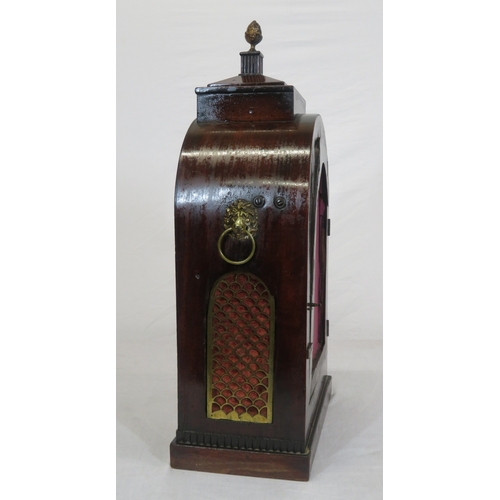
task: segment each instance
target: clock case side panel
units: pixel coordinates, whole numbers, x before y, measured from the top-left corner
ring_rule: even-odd
[[[275,451],[305,451],[307,432],[307,363],[306,358],[308,313],[307,309],[309,194],[314,137],[318,129],[318,115],[296,115],[293,121],[233,123],[193,123],[187,133],[180,155],[175,194],[175,221],[177,305],[178,397],[178,423],[177,444],[186,439],[195,439],[198,444],[216,446],[239,446],[250,437],[254,439],[253,444],[278,447]],[[276,302],[273,423],[265,424],[208,419],[206,414],[207,354],[207,321],[209,296],[216,279],[234,270],[254,274],[264,281]],[[256,250],[254,257],[245,265],[233,266],[222,260],[217,251],[217,240],[223,229],[223,220],[226,207],[237,199],[252,200],[257,194],[265,197],[265,206],[258,209],[258,230],[255,236]],[[228,252],[234,260],[242,259],[248,252],[248,245],[229,243]],[[277,195],[286,199],[286,208],[280,209],[273,204]]]

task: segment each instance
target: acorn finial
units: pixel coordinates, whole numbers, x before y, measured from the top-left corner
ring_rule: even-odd
[[[260,25],[254,20],[249,25],[245,33],[245,38],[247,42],[251,45],[250,51],[256,51],[255,46],[262,41],[263,37]]]

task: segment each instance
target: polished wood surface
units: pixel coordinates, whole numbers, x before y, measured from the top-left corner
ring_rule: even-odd
[[[276,121],[293,120],[295,115],[305,112],[305,101],[293,86],[285,85],[279,86],[269,83],[251,87],[234,82],[229,86],[210,86],[196,89],[197,97],[197,122],[220,121],[252,121]],[[242,76],[240,80],[249,80],[248,76]]]
[[[172,467],[292,479],[307,480],[314,451],[307,448],[312,436],[317,440],[329,397],[325,391],[327,345],[316,356],[314,371],[312,366],[311,345],[314,309],[311,305],[314,274],[314,259],[311,255],[316,224],[316,208],[321,175],[327,179],[328,167],[323,127],[320,115],[304,114],[305,102],[292,86],[262,85],[258,87],[206,87],[198,90],[198,116],[187,132],[180,155],[175,192],[175,221],[177,300],[178,402],[178,432],[171,449]],[[207,418],[207,322],[210,292],[220,276],[235,271],[254,274],[264,282],[275,301],[274,391],[271,423],[255,423]],[[239,199],[253,201],[258,196],[265,200],[259,204],[255,254],[247,263],[237,266],[228,263],[219,256],[217,242],[224,229],[224,217],[227,206]],[[224,254],[234,261],[242,260],[250,254],[251,242],[225,238],[222,245]],[[243,464],[255,463],[250,469]],[[321,264],[326,273],[326,261]]]
[[[182,445],[173,440],[170,446],[171,458],[171,466],[174,468],[218,473],[300,481],[309,481],[313,461],[319,441],[321,427],[325,419],[327,407],[332,394],[331,376],[326,376],[323,380],[318,404],[308,438],[308,445],[304,453],[282,453],[255,451],[248,449],[211,448],[193,445]]]

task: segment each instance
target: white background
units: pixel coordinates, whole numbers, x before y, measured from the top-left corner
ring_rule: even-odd
[[[210,3],[199,0],[171,3],[160,1],[137,2],[124,0],[118,3],[117,46],[117,140],[118,180],[117,203],[118,232],[117,245],[118,310],[117,477],[119,499],[201,498],[230,499],[236,490],[239,499],[272,498],[381,498],[382,484],[382,119],[382,2],[373,0],[252,2],[247,4],[219,0]],[[195,87],[239,74],[239,52],[248,48],[243,32],[254,18],[261,24],[264,38],[258,48],[264,53],[264,74],[293,84],[307,101],[307,111],[323,115],[330,165],[330,217],[332,222],[329,255],[329,313],[331,324],[329,371],[334,378],[335,396],[330,406],[309,485],[255,478],[230,477],[169,469],[169,448],[176,429],[175,284],[174,265],[173,196],[178,155],[187,128],[196,115]]]
[[[187,22],[210,34],[199,43],[216,50],[216,68],[192,46],[185,76],[194,75],[171,106],[187,107],[172,123],[185,119],[174,132],[182,136],[195,111],[192,88],[236,73],[233,42],[253,17],[264,26],[265,73],[294,84],[307,99],[309,112],[320,112],[325,120],[332,172],[331,187],[341,197],[340,181],[356,184],[338,165],[346,165],[349,155],[338,134],[360,134],[350,154],[372,148],[367,140],[378,126],[353,131],[348,106],[361,115],[357,91],[343,101],[335,88],[322,92],[306,71],[294,69],[286,46],[277,54],[272,44],[288,41],[299,52],[313,39],[318,50],[327,50],[322,38],[333,41],[328,50],[344,61],[337,84],[348,94],[360,82],[375,109],[379,83],[370,88],[364,78],[381,67],[371,63],[380,43],[361,44],[374,9],[368,4],[287,4],[280,14],[269,0],[262,15],[237,2],[228,2],[216,18],[203,6],[166,2],[157,21],[158,4],[139,2],[118,5],[118,35],[115,41],[115,3],[103,2],[13,2],[1,6],[2,77],[0,81],[0,270],[1,498],[107,499],[115,496],[118,476],[118,498],[163,498],[220,497],[249,496],[241,478],[184,472],[181,481],[172,477],[165,445],[176,427],[169,404],[175,396],[168,363],[173,332],[170,312],[161,313],[173,275],[167,247],[172,202],[168,186],[172,153],[163,112],[169,93],[157,90],[178,84],[168,64],[191,38],[178,38],[167,49],[151,42],[166,37],[163,19],[173,33],[184,32],[177,15],[188,10]],[[500,102],[498,5],[487,0],[469,3],[435,0],[415,4],[386,0],[384,4],[384,498],[499,498],[499,457],[498,348],[500,288],[498,213]],[[310,483],[251,480],[252,497],[380,498],[380,453],[362,454],[371,443],[379,447],[380,387],[362,374],[379,373],[377,265],[365,265],[376,274],[367,296],[357,292],[336,311],[332,302],[329,319],[337,322],[330,367],[337,386]],[[118,106],[118,350],[115,343],[115,102]],[[310,26],[326,26],[337,23],[349,51],[362,59],[343,60],[332,29],[326,35]],[[341,273],[339,244],[351,244],[360,220],[331,245],[330,261]],[[302,8],[306,36],[296,45],[286,26]],[[355,214],[348,195],[335,207],[337,235],[343,232],[337,221]],[[134,257],[131,242],[140,241],[164,220],[163,237],[152,237]],[[124,142],[141,118],[144,131],[135,145]],[[146,184],[165,175],[165,199]],[[164,205],[146,218],[151,225],[143,227],[133,214]],[[367,199],[376,200],[377,184],[360,179],[361,191],[376,186]],[[242,20],[219,28],[219,21],[234,15],[236,8]],[[352,45],[344,39],[355,19],[360,16]],[[330,295],[341,286],[331,266]],[[149,263],[144,256],[157,256],[165,250],[165,262]],[[118,398],[115,412],[115,362],[118,353]],[[355,347],[375,345],[372,356]],[[165,51],[169,56],[160,61],[154,51]],[[341,316],[350,302],[355,313]],[[336,108],[323,105],[335,95]],[[137,165],[126,159],[135,149]],[[372,108],[371,117],[379,124],[379,112]],[[323,59],[314,72],[327,71]],[[264,15],[275,13],[274,27]],[[142,116],[139,104],[151,103]],[[137,147],[146,138],[152,148]],[[335,119],[346,118],[335,131]],[[207,63],[209,71],[203,74],[199,66]],[[135,175],[139,166],[149,175]],[[339,85],[345,77],[352,85]]]

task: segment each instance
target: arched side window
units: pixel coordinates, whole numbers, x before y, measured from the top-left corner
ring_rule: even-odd
[[[314,312],[313,333],[312,339],[313,345],[313,369],[315,369],[325,344],[326,316],[327,305],[326,294],[326,269],[327,255],[328,197],[325,166],[323,163],[321,173],[318,193],[315,220],[314,264],[314,281],[313,298],[312,302],[317,304]]]
[[[208,418],[261,423],[272,423],[272,417],[274,330],[274,299],[265,284],[252,273],[235,272],[224,275],[215,283],[210,296],[208,322],[207,371],[207,414]]]

